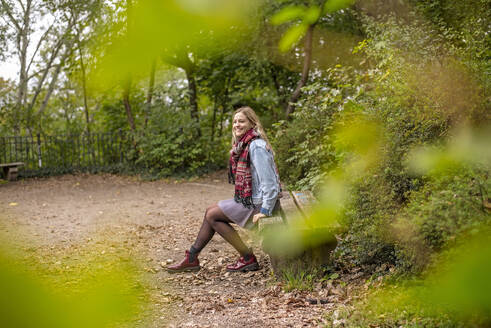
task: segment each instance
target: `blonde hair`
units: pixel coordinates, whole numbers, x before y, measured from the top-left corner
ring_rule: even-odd
[[[234,118],[236,114],[241,113],[245,115],[246,117],[251,123],[254,129],[266,143],[269,150],[270,148],[272,152],[273,150],[265,132],[265,131],[258,117],[255,112],[252,108],[248,106],[244,106],[237,109],[234,113],[232,117]],[[238,141],[233,131],[232,134],[232,147]]]

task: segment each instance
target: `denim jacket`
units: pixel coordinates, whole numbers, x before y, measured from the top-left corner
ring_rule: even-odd
[[[261,204],[260,212],[268,216],[271,216],[277,200],[280,190],[279,179],[275,167],[272,151],[267,149],[266,142],[262,139],[254,139],[249,146],[249,152],[251,163],[252,187],[252,197],[253,203],[257,205]]]

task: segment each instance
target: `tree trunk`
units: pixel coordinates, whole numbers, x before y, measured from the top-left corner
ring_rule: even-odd
[[[48,90],[42,103],[40,108],[36,114],[36,115],[40,115],[45,109],[48,101],[54,89],[59,74],[63,66],[66,59],[70,54],[72,50],[73,40],[69,39],[69,33],[74,25],[77,21],[77,17],[72,16],[70,22],[66,28],[65,32],[56,45],[52,52],[49,60],[44,71],[42,76],[37,85],[33,96],[27,109],[28,125],[30,125],[31,115],[32,117],[32,111],[36,103],[37,98],[41,92],[45,81],[54,62],[57,57],[59,52],[61,48],[65,45],[65,52],[62,56],[59,63],[56,67],[55,71],[52,76]]]
[[[188,91],[190,103],[190,107],[191,111],[190,110],[191,118],[195,121],[197,125],[196,131],[198,137],[201,137],[201,131],[199,117],[199,113],[197,101],[197,91],[195,78],[194,73],[192,67],[186,67],[185,70],[186,76],[188,83]]]
[[[30,26],[30,20],[32,0],[27,0],[23,16],[22,25],[19,25],[10,11],[8,11],[9,17],[16,28],[18,32],[17,41],[17,48],[19,52],[20,69],[19,76],[19,82],[16,105],[14,115],[14,134],[20,134],[20,115],[24,108],[27,95],[28,80],[27,67],[27,52],[29,41],[28,37]]]
[[[78,48],[80,56],[80,64],[82,76],[82,88],[83,96],[84,110],[86,122],[86,131],[90,141],[91,128],[90,130],[90,117],[88,104],[87,97],[86,76],[86,72],[84,63],[82,50],[80,44],[78,44]]]
[[[4,0],[0,0],[0,4],[5,14],[4,20],[9,22],[13,30],[15,44],[15,48],[19,62],[19,76],[15,105],[15,109],[13,114],[14,122],[14,129],[17,134],[20,130],[20,123],[23,117],[27,119],[26,127],[30,133],[30,128],[33,111],[37,98],[42,91],[48,75],[52,72],[51,68],[55,65],[59,50],[63,45],[67,46],[69,34],[76,23],[78,18],[76,14],[71,15],[68,25],[62,30],[60,25],[59,33],[51,34],[54,22],[43,34],[35,47],[31,47],[32,35],[37,32],[32,29],[32,23],[42,15],[42,10],[40,4],[32,0],[20,0],[11,2]],[[35,63],[36,55],[44,42],[50,43],[45,47],[46,51],[46,58],[37,64],[42,64],[42,69],[34,74],[30,74],[31,64]],[[36,84],[33,89],[33,96],[29,97],[29,82],[33,77],[37,77]],[[52,93],[48,92],[49,96],[45,100],[45,104]],[[57,75],[55,72],[54,76],[56,81]],[[13,3],[18,2],[18,7]],[[68,11],[63,14],[68,15]],[[28,49],[34,50],[33,52]]]
[[[219,95],[215,94],[214,101],[213,109],[213,113],[211,127],[211,142],[215,141],[214,140],[215,129],[216,121],[216,113],[218,109],[218,102],[217,100],[218,96]]]
[[[289,102],[286,111],[286,116],[288,119],[290,115],[295,109],[295,104],[299,97],[301,93],[301,89],[306,83],[308,79],[312,58],[312,45],[313,33],[315,24],[311,24],[308,29],[305,37],[304,54],[304,61],[301,78],[297,85],[297,86],[289,100]]]
[[[52,65],[57,56],[60,49],[63,43],[60,41],[57,45],[53,51],[41,78],[39,80],[31,100],[27,108],[28,125],[30,124],[32,109],[34,108],[37,98],[41,92],[45,81],[49,73],[49,71],[52,67]],[[27,79],[26,82],[27,84]]]
[[[136,128],[133,116],[129,97],[130,93],[131,82],[131,78],[129,77],[125,83],[123,93],[123,102],[125,109],[127,117],[128,123],[132,132],[135,133],[136,129]]]
[[[151,107],[152,102],[153,94],[155,79],[156,64],[156,60],[154,60],[151,67],[149,84],[145,107],[145,112],[144,131],[147,126],[149,118]]]
[[[222,137],[223,133],[223,119],[225,115],[226,108],[226,104],[228,100],[229,88],[229,84],[230,80],[228,77],[226,81],[224,95],[222,101],[222,110],[220,116],[219,136],[220,137]]]
[[[37,113],[37,117],[43,113],[47,106],[49,100],[53,92],[56,85],[57,80],[63,66],[67,57],[71,53],[72,49],[73,42],[70,42],[70,43],[66,45],[66,49],[65,53],[61,59],[60,58],[60,63],[57,65],[55,70],[53,73],[52,78],[48,87],[46,94],[40,107]]]
[[[189,57],[189,53],[185,50],[182,49],[173,54],[164,54],[163,59],[164,61],[182,69],[185,71],[186,77],[188,84],[188,92],[190,103],[190,113],[191,117],[197,124],[196,132],[198,137],[202,136],[200,125],[198,104],[197,103],[197,90],[195,78],[194,73],[194,64]]]
[[[278,96],[280,105],[284,112],[286,113],[288,108],[288,104],[285,98],[285,95],[283,95],[280,89],[280,86],[276,70],[274,66],[272,66],[271,69],[271,76],[276,90],[277,96]],[[277,117],[276,112],[273,112],[273,120],[277,122]]]

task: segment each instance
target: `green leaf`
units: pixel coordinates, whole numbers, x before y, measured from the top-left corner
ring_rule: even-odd
[[[285,34],[284,34],[279,43],[279,47],[280,51],[285,52],[291,49],[300,39],[306,32],[308,28],[308,25],[304,24],[298,24],[289,28]]]
[[[332,13],[342,9],[344,9],[350,6],[354,3],[354,0],[330,0],[325,4],[324,9],[324,13]]]
[[[317,6],[312,6],[306,10],[303,20],[303,22],[310,25],[316,23],[319,18],[321,13],[321,9]]]
[[[278,25],[298,19],[304,16],[306,10],[305,7],[301,6],[291,6],[283,9],[274,15],[271,19],[271,23],[274,25]]]

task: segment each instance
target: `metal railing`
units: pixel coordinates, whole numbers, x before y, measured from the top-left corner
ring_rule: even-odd
[[[0,137],[0,163],[24,162],[24,166],[19,169],[19,176],[31,176],[79,171],[96,171],[108,169],[121,165],[126,161],[125,153],[129,144],[121,130],[116,132],[69,135],[47,136],[38,135],[34,136],[20,136]]]

